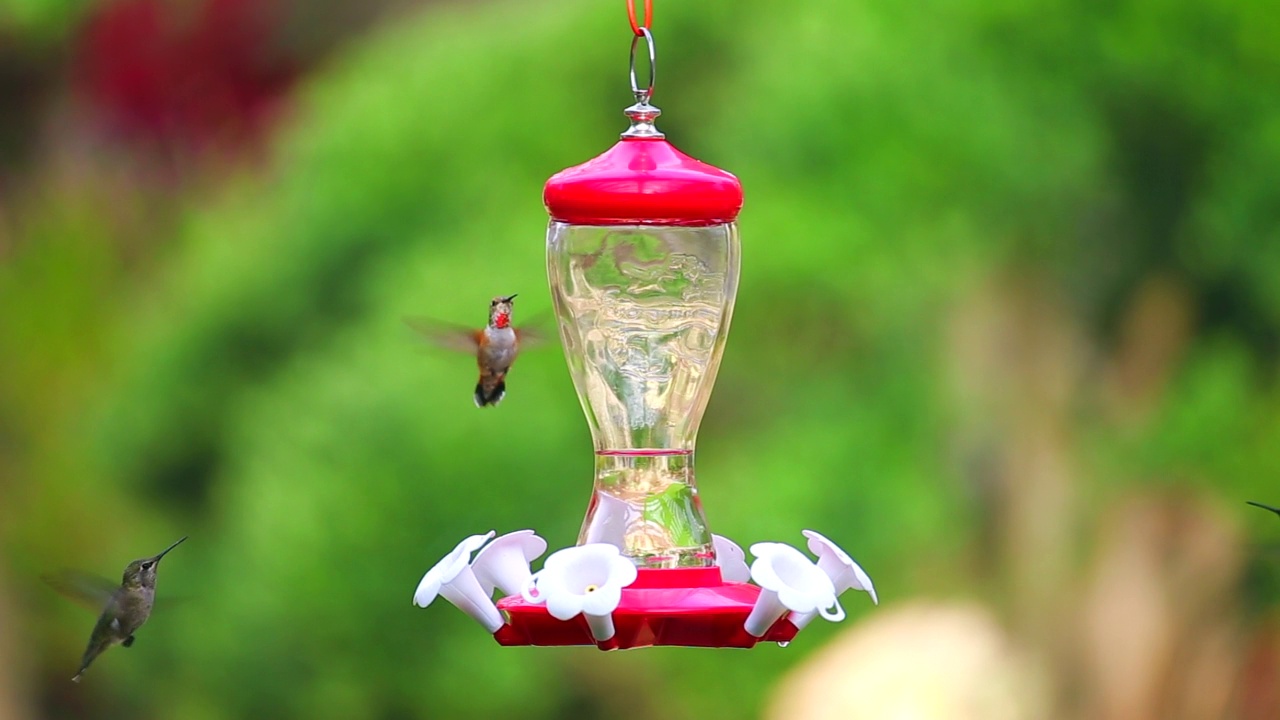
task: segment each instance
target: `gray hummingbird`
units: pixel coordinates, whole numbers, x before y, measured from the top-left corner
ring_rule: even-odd
[[[119,588],[102,587],[91,578],[64,576],[60,579],[46,578],[48,582],[61,592],[76,599],[92,602],[103,610],[92,632],[78,672],[71,680],[78,682],[93,660],[112,645],[133,646],[135,632],[149,619],[154,603],[158,563],[164,556],[188,538],[185,536],[157,555],[136,560],[127,565]]]

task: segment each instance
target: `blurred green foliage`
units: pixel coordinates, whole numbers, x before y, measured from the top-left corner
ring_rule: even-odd
[[[2,535],[17,587],[42,563],[60,562],[109,572],[189,532],[162,572],[160,609],[133,649],[105,654],[78,688],[64,687],[92,621],[32,590],[25,633],[43,651],[29,659],[54,696],[88,695],[102,717],[180,718],[739,717],[755,714],[774,677],[837,630],[817,622],[793,646],[740,652],[661,649],[599,656],[589,649],[502,649],[451,607],[411,608],[418,577],[467,533],[536,527],[554,549],[573,543],[589,495],[592,445],[561,356],[554,347],[520,359],[500,409],[472,408],[473,365],[464,358],[419,351],[399,320],[414,313],[479,324],[490,296],[518,292],[524,318],[547,309],[540,191],[548,175],[604,151],[624,126],[627,31],[620,3],[572,2],[441,4],[382,25],[313,75],[279,139],[268,172],[246,172],[218,192],[192,192],[172,244],[140,272],[103,255],[99,208],[71,196],[49,199],[14,229],[16,254],[0,268],[0,439],[9,458]],[[1276,501],[1280,311],[1280,21],[1262,0],[1126,0],[1112,4],[927,1],[923,3],[657,3],[660,126],[683,151],[737,173],[745,185],[742,279],[730,343],[698,446],[699,487],[712,530],[740,541],[798,541],[805,526],[823,531],[858,557],[887,603],[918,594],[992,595],[982,537],[991,512],[958,437],[967,426],[998,447],[1004,428],[955,390],[954,320],[969,299],[1010,278],[1052,303],[1087,344],[1065,417],[1085,517],[1130,486],[1200,486],[1262,530],[1271,519],[1246,514],[1243,498]],[[1146,280],[1171,277],[1194,316],[1194,331],[1148,416],[1128,425],[1109,416],[1094,368],[1123,345],[1124,316]],[[863,596],[847,597],[852,622],[873,610]],[[1040,386],[1035,378],[1007,377],[1011,393]],[[193,596],[183,607],[163,607],[168,592]]]
[[[92,3],[88,0],[0,0],[0,31],[9,31],[30,38],[36,38],[42,41],[54,40],[62,37],[75,21]]]

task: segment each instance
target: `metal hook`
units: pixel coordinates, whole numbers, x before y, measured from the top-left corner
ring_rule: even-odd
[[[640,27],[638,33],[632,37],[630,52],[630,61],[629,74],[632,91],[638,103],[647,103],[652,96],[656,77],[656,55],[653,37],[647,27]],[[638,82],[636,72],[636,54],[637,44],[642,37],[644,39],[648,52],[649,66],[648,81],[646,89],[641,89]]]

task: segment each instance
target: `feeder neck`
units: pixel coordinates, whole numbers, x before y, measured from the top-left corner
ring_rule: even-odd
[[[691,450],[636,449],[629,451],[597,451],[595,492],[579,537],[579,544],[602,542],[618,546],[624,555],[643,568],[712,567],[715,563],[714,547],[697,493]]]

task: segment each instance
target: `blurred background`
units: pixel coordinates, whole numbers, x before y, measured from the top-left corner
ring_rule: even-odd
[[[745,545],[818,529],[852,552],[875,580],[882,604],[851,592],[845,624],[814,623],[787,649],[504,649],[452,607],[411,607],[419,576],[467,533],[535,527],[555,549],[574,542],[591,489],[591,441],[558,346],[522,357],[500,409],[473,408],[474,363],[415,345],[399,318],[418,314],[480,325],[491,296],[518,292],[524,318],[548,311],[541,187],[550,174],[603,152],[626,126],[628,25],[622,0],[497,1],[363,0],[3,0],[0,4],[0,718],[708,718],[1278,718],[1280,705],[1280,518],[1243,503],[1280,501],[1280,17],[1269,0],[716,1],[654,3],[662,129],[681,150],[738,174],[745,187],[742,276],[732,334],[698,444],[699,486],[712,529]],[[112,649],[71,684],[94,617],[40,583],[40,574],[68,566],[116,579],[128,561],[157,552],[185,533],[192,537],[164,562],[156,612],[132,649]]]

